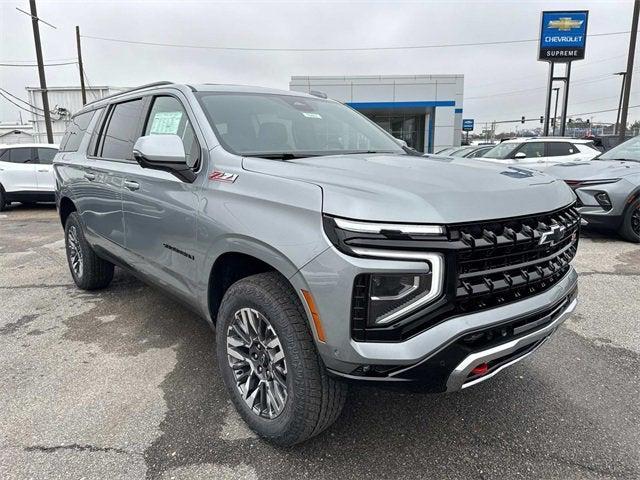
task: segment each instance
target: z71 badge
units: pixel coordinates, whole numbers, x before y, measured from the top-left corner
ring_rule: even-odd
[[[210,173],[208,178],[213,181],[217,181],[231,183],[235,182],[239,174],[233,174],[220,171],[214,171]]]

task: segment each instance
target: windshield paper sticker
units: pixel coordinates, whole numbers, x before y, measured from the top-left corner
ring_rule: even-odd
[[[183,113],[180,111],[175,112],[155,112],[150,131],[150,134],[177,134]]]

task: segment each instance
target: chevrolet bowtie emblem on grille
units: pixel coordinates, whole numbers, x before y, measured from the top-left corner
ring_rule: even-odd
[[[569,17],[561,17],[560,19],[554,20],[549,21],[548,28],[557,29],[561,31],[569,31],[573,29],[580,28],[584,21],[582,20],[575,20]]]
[[[559,225],[555,224],[550,226],[550,230],[543,232],[541,236],[539,241],[539,245],[546,245],[553,246],[564,238],[566,227]]]

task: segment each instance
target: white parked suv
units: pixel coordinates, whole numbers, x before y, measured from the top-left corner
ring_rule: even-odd
[[[42,202],[55,202],[55,183],[52,162],[54,157],[58,151],[58,146],[51,144],[35,144],[0,145],[0,211],[13,202],[29,203]]]
[[[542,171],[554,165],[574,161],[589,161],[601,153],[594,145],[592,140],[586,140],[561,137],[529,137],[527,138],[518,138],[506,140],[497,145],[477,159],[484,161],[520,166]]]

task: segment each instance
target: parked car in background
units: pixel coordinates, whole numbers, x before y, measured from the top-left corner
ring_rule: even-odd
[[[51,144],[32,144],[0,145],[0,211],[13,202],[27,203],[46,202],[53,202],[55,198],[55,186],[52,162],[58,150],[58,146]]]
[[[621,143],[618,134],[611,135],[594,136],[584,137],[585,140],[589,140],[593,142],[595,148],[602,152],[605,152],[615,147]],[[632,135],[628,135],[625,137],[625,141],[634,137]]]
[[[518,138],[506,140],[489,150],[480,158],[481,160],[520,166],[537,170],[543,171],[553,165],[570,161],[589,161],[601,153],[593,145],[592,141],[586,140],[556,137],[531,137],[529,138]]]
[[[228,85],[180,85],[162,81],[86,104],[69,125],[69,139],[55,158],[57,201],[71,276],[79,288],[88,290],[108,287],[116,264],[176,295],[216,328],[217,364],[233,405],[251,428],[273,443],[291,446],[321,432],[337,419],[345,402],[347,381],[403,384],[417,382],[431,392],[459,391],[484,381],[532,353],[556,331],[577,305],[577,273],[571,265],[579,241],[579,219],[572,190],[562,181],[531,170],[518,171],[473,160],[428,158],[406,148],[368,119],[340,103],[297,92]]]
[[[589,162],[573,162],[557,165],[547,170],[548,173],[564,180],[573,189],[578,198],[579,211],[585,224],[617,231],[625,240],[640,243],[640,135],[619,145]]]

